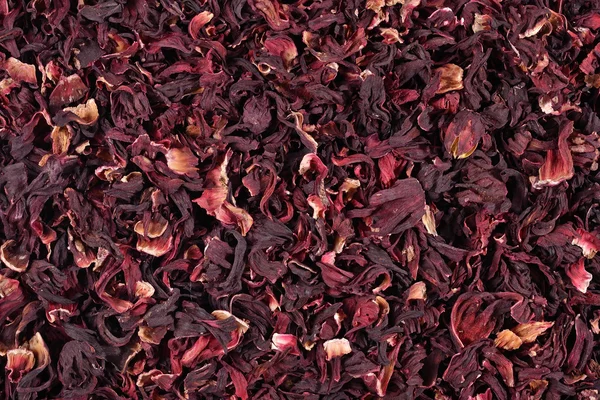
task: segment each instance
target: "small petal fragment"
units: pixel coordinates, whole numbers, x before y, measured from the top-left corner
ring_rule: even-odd
[[[25,374],[33,369],[35,365],[35,358],[33,353],[27,349],[19,348],[20,349],[9,350],[7,353],[7,361],[6,368],[9,372],[8,377],[12,383],[18,383]]]
[[[491,30],[491,26],[492,18],[488,15],[475,13],[474,17],[474,21],[472,27],[474,33],[480,32],[483,31],[489,31]]]
[[[273,333],[272,340],[271,349],[279,351],[284,351],[289,349],[291,354],[295,355],[299,355],[298,344],[298,339],[295,335],[289,334],[283,334]]]
[[[142,236],[139,236],[136,246],[137,250],[156,257],[159,257],[164,255],[171,250],[172,246],[172,238],[171,236],[156,238],[158,239],[148,239]]]
[[[196,41],[199,37],[199,33],[202,28],[211,21],[214,16],[213,12],[208,11],[204,11],[193,17],[188,26],[188,31],[191,37]]]
[[[333,339],[326,341],[323,345],[326,355],[326,359],[329,360],[351,353],[352,349],[348,340],[344,338],[345,339]]]
[[[15,58],[11,57],[0,65],[1,68],[7,71],[9,76],[16,82],[24,82],[33,84],[37,84],[36,69],[35,65],[29,64],[24,63]]]
[[[71,137],[71,133],[68,127],[61,127],[55,126],[52,131],[51,136],[53,153],[57,155],[66,154],[70,145]]]
[[[153,286],[149,283],[144,281],[137,281],[135,287],[135,295],[138,297],[145,298],[149,298],[153,296],[155,292],[155,290]]]
[[[464,72],[462,68],[457,65],[453,64],[447,64],[439,68],[435,71],[439,76],[440,82],[436,94],[441,94],[456,90],[460,90],[464,88],[463,83],[463,76]]]
[[[539,171],[539,177],[534,181],[533,186],[539,188],[546,186],[555,186],[564,181],[571,179],[574,174],[574,170],[573,157],[567,141],[569,137],[573,132],[573,121],[566,121],[561,126],[558,141],[558,149],[547,151],[545,161]]]
[[[429,234],[434,236],[438,236],[436,226],[435,217],[429,205],[425,205],[425,213],[422,218],[422,221],[426,229]]]
[[[506,329],[498,333],[497,337],[494,342],[495,346],[507,350],[515,350],[519,348],[523,343],[522,339],[520,337],[510,330]]]
[[[571,244],[575,245],[581,248],[583,256],[589,259],[592,259],[600,249],[600,239],[596,238],[598,237],[582,229],[578,229],[576,232],[576,235],[573,239]]]
[[[155,216],[147,222],[147,224],[142,221],[137,222],[134,227],[135,232],[151,239],[157,238],[163,235],[167,229],[169,224],[167,220],[159,214]]]
[[[585,294],[593,277],[590,273],[585,270],[584,259],[580,259],[579,261],[575,263],[568,266],[566,270],[566,275],[570,278],[573,285],[579,291]]]
[[[168,151],[166,155],[167,163],[168,167],[174,172],[181,175],[186,175],[192,177],[197,175],[198,168],[196,167],[198,163],[198,159],[192,152],[189,148],[173,148]]]
[[[423,282],[415,282],[409,289],[408,300],[426,300],[427,296],[426,295],[426,284]]]
[[[476,149],[481,139],[485,133],[485,129],[480,115],[472,111],[466,110],[462,110],[457,114],[449,125],[444,134],[444,143],[447,151],[456,159],[461,159],[469,157]]]
[[[29,255],[22,252],[18,248],[14,240],[7,240],[0,248],[0,260],[9,268],[15,271],[19,272],[23,272],[27,269],[29,262]]]
[[[94,99],[89,99],[85,104],[81,104],[75,107],[67,107],[62,111],[74,114],[74,117],[70,118],[72,120],[82,125],[93,125],[97,120],[99,116],[98,109],[96,103]]]
[[[555,324],[552,322],[545,322],[532,322],[518,325],[511,330],[522,340],[523,343],[531,343],[535,341],[537,337],[543,334],[547,330]]]

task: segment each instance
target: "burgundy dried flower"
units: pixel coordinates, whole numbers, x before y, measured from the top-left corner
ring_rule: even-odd
[[[597,398],[600,369],[597,336],[600,332],[600,207],[600,119],[597,112],[600,83],[600,5],[597,0],[547,1],[300,0],[190,1],[0,0],[0,351],[5,373],[0,378],[0,397],[8,399],[450,399],[479,400]]]

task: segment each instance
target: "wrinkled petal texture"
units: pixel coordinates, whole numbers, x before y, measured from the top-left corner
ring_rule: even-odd
[[[474,0],[0,0],[0,399],[228,400],[519,400],[600,399],[600,391],[600,1]]]

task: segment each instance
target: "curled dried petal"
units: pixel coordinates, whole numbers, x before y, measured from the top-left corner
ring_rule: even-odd
[[[76,304],[71,304],[65,305],[50,303],[46,311],[47,320],[51,323],[56,323],[60,321],[68,321],[71,316],[75,314],[76,310]]]
[[[574,174],[573,156],[569,147],[567,140],[573,131],[573,122],[567,121],[561,125],[558,142],[558,149],[547,151],[546,158],[542,166],[539,171],[539,177],[533,183],[534,187],[539,188],[546,186],[554,186],[572,178]]]
[[[377,321],[375,322],[375,326],[379,326],[384,320],[385,316],[389,314],[390,310],[390,307],[388,301],[384,298],[380,296],[376,296],[375,301],[378,304],[379,308],[379,313]]]
[[[14,240],[7,240],[0,248],[0,260],[9,268],[15,271],[19,272],[23,272],[27,269],[29,262],[29,255],[19,250]]]
[[[506,350],[515,350],[519,348],[523,342],[520,337],[510,330],[506,329],[498,333],[494,343],[495,346]]]
[[[571,244],[575,245],[581,248],[583,256],[589,259],[592,259],[600,249],[600,240],[594,235],[581,229],[578,229],[575,236],[572,240]]]
[[[483,31],[490,31],[491,29],[492,18],[488,15],[475,13],[474,16],[474,21],[472,27],[473,32],[475,33]]]
[[[284,64],[288,70],[293,66],[295,58],[299,55],[295,44],[293,40],[286,36],[282,35],[279,35],[265,40],[264,46],[271,54],[282,58]]]
[[[4,275],[0,275],[0,299],[4,299],[4,298],[9,296],[17,291],[20,291],[20,285],[18,280],[9,278]]]
[[[72,136],[70,130],[66,127],[61,127],[55,126],[51,132],[52,146],[53,153],[57,155],[66,154],[68,150]]]
[[[156,369],[149,370],[151,371],[141,373],[138,377],[136,382],[136,386],[141,387],[149,386],[155,384],[155,378],[163,374],[160,370]]]
[[[425,213],[422,218],[422,221],[426,229],[429,234],[434,236],[438,236],[436,226],[435,217],[429,205],[425,205]]]
[[[446,64],[436,70],[436,72],[439,76],[440,81],[439,86],[436,92],[437,94],[441,94],[456,90],[460,90],[464,88],[463,83],[463,75],[464,71],[460,66],[453,64]]]
[[[159,327],[153,328],[146,326],[140,326],[138,330],[138,335],[141,341],[146,343],[153,344],[160,344],[162,340],[168,331],[168,327]]]
[[[507,312],[509,309],[510,300],[490,293],[478,293],[468,292],[462,294],[457,300],[453,307],[451,314],[451,329],[452,337],[461,348],[479,340],[487,338],[494,330],[498,321],[503,318],[502,311]]]
[[[534,342],[537,338],[554,325],[554,322],[545,322],[532,322],[518,325],[511,330],[522,340],[523,343],[530,343]]]
[[[427,296],[426,295],[426,284],[423,282],[415,282],[409,289],[407,300],[426,300]]]
[[[552,29],[552,27],[548,20],[544,18],[542,18],[533,26],[527,29],[524,33],[520,34],[519,33],[519,38],[523,39],[524,38],[528,38],[536,35],[541,32],[548,34]]]
[[[135,287],[135,295],[138,297],[144,298],[148,298],[153,296],[155,292],[154,288],[150,283],[142,281],[137,281]]]
[[[326,207],[323,203],[323,202],[319,196],[313,194],[313,195],[308,196],[307,201],[309,205],[313,210],[313,219],[325,218],[325,215]]]
[[[156,257],[159,257],[164,255],[171,250],[173,238],[170,234],[165,233],[163,236],[153,239],[147,238],[143,236],[138,236],[138,240],[136,246],[137,250]]]
[[[20,349],[9,350],[7,353],[7,361],[6,368],[9,372],[8,377],[11,383],[18,383],[26,373],[32,370],[35,365],[35,358],[33,353],[27,349],[19,348]]]
[[[312,135],[308,132],[304,123],[304,115],[299,112],[293,112],[289,115],[295,119],[296,132],[299,134],[301,142],[308,148],[311,153],[316,153],[317,149],[319,145]]]
[[[225,202],[215,213],[216,218],[226,225],[236,225],[239,227],[242,234],[244,236],[249,232],[254,222],[253,218],[250,215],[247,211],[241,208],[233,206],[230,202]]]
[[[196,166],[198,163],[198,159],[192,152],[189,148],[173,148],[168,151],[166,155],[167,163],[168,167],[174,172],[181,175],[193,176],[197,176],[197,172],[198,168]]]
[[[76,265],[80,268],[87,268],[91,266],[97,259],[96,255],[92,250],[92,249],[85,245],[79,237],[75,236],[73,232],[70,229],[68,232],[69,249],[73,256]]]
[[[485,133],[485,129],[483,123],[479,114],[467,110],[463,110],[456,115],[444,133],[444,141],[447,151],[451,154],[453,158],[460,159],[469,157],[477,148],[479,142]]]
[[[283,334],[273,333],[272,340],[271,349],[279,351],[284,351],[289,349],[291,354],[295,355],[299,355],[299,351],[297,345],[298,339],[295,335],[289,334]]]
[[[220,320],[224,320],[229,318],[233,318],[236,322],[237,326],[237,331],[242,334],[246,332],[249,328],[249,323],[240,319],[236,317],[232,314],[231,313],[224,310],[215,310],[211,313],[216,319]]]
[[[68,107],[63,109],[63,112],[68,113],[74,114],[73,121],[77,122],[82,125],[93,125],[97,121],[99,116],[98,109],[96,103],[94,99],[89,99],[85,104],[81,104],[75,107]],[[66,117],[67,119],[70,117]]]
[[[325,351],[327,360],[332,360],[330,359],[341,357],[352,352],[352,347],[351,349],[350,343],[347,339],[343,338],[344,339],[332,339],[324,342],[323,347]]]
[[[203,11],[192,18],[188,27],[188,31],[191,37],[196,41],[199,37],[199,33],[202,28],[211,21],[214,16],[213,12],[207,11]]]
[[[33,84],[37,84],[36,68],[35,65],[29,64],[24,63],[15,58],[11,57],[4,62],[0,65],[0,67],[7,71],[9,76],[16,82],[24,82]]]
[[[134,231],[138,234],[144,236],[148,238],[153,239],[157,238],[163,235],[169,226],[168,222],[163,216],[159,214],[152,217],[146,224],[142,221],[138,221],[134,226]]]
[[[566,270],[566,275],[570,278],[573,285],[579,292],[586,293],[593,276],[589,272],[585,270],[584,259],[580,259],[579,261],[575,263],[568,266]]]
[[[290,25],[290,23],[280,4],[277,0],[254,0],[249,3],[260,12],[264,17],[271,28],[276,31],[281,31],[288,28]]]
[[[384,38],[383,43],[390,45],[391,44],[399,43],[403,43],[403,41],[399,34],[399,33],[396,29],[392,28],[382,28],[380,29],[382,37]]]

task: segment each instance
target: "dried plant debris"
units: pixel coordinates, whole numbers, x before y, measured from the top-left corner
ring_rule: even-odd
[[[600,1],[441,0],[0,0],[0,359],[1,399],[195,399],[288,400],[418,399],[423,400],[600,399],[600,261],[600,177],[599,173]]]

